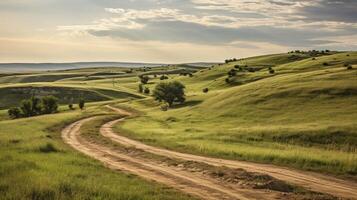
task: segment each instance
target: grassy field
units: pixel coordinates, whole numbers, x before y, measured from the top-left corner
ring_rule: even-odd
[[[125,200],[130,199],[191,199],[188,197],[158,184],[148,182],[134,176],[128,175],[110,170],[106,168],[100,163],[86,157],[81,154],[76,152],[62,142],[60,135],[60,131],[62,127],[72,121],[89,115],[105,113],[96,106],[91,106],[83,113],[79,111],[65,112],[55,115],[16,120],[4,120],[0,122],[0,189],[1,199],[34,199],[38,200],[59,199],[121,199]]]
[[[143,112],[141,116],[128,120],[123,124],[118,125],[117,129],[126,135],[151,144],[162,146],[166,148],[218,157],[253,161],[290,166],[303,169],[350,176],[355,176],[357,172],[357,126],[356,122],[357,114],[357,79],[355,70],[347,70],[343,63],[357,63],[357,53],[349,52],[318,57],[314,59],[308,58],[290,63],[280,55],[276,56],[252,58],[237,62],[238,64],[247,63],[251,66],[257,66],[269,59],[274,61],[268,63],[276,70],[276,74],[269,74],[265,68],[255,73],[243,72],[235,77],[240,83],[234,86],[225,82],[226,74],[235,64],[216,66],[211,69],[196,73],[193,78],[175,78],[185,83],[188,93],[186,106],[179,106],[166,112],[161,111],[159,105],[152,100],[144,100],[124,105],[135,108]],[[210,89],[209,94],[203,94],[202,89],[206,87]],[[209,82],[215,77],[215,83]],[[323,66],[326,61],[329,66]],[[289,57],[289,53],[284,56]]]
[[[356,179],[357,171],[357,52],[332,52],[315,56],[304,53],[279,54],[247,58],[225,64],[218,64],[207,68],[182,65],[165,66],[154,68],[93,68],[47,72],[32,74],[2,74],[0,78],[0,174],[0,193],[4,199],[87,199],[94,196],[98,199],[187,199],[190,198],[157,184],[151,183],[132,176],[110,171],[99,163],[77,153],[62,142],[60,136],[60,130],[68,123],[85,116],[107,113],[101,108],[107,104],[134,110],[137,115],[116,126],[117,131],[122,134],[149,144],[179,151],[216,157],[267,163],[326,173]],[[139,75],[147,75],[151,78],[146,86],[152,91],[157,83],[161,82],[160,77],[163,74],[169,75],[169,81],[178,80],[186,86],[186,104],[177,105],[165,112],[160,109],[161,104],[155,101],[151,96],[138,93]],[[51,95],[58,97],[61,105],[59,114],[16,120],[10,120],[7,115],[7,108],[18,105],[21,100],[34,94],[38,96]],[[71,102],[76,103],[82,96],[89,103],[86,111],[68,111],[67,104]],[[225,82],[231,69],[237,69],[236,75],[229,78],[229,83]],[[193,73],[193,77],[178,75],[184,71]],[[205,88],[209,88],[208,94],[201,91]],[[348,71],[346,65],[350,65],[354,68]],[[275,73],[269,73],[269,68],[275,69]]]

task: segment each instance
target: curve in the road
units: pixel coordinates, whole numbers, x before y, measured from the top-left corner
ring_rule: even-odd
[[[112,129],[113,125],[123,120],[124,119],[115,120],[105,124],[101,127],[100,131],[102,135],[122,145],[134,147],[145,151],[151,153],[163,156],[181,159],[185,160],[201,162],[216,166],[224,166],[232,168],[240,168],[250,172],[256,172],[266,174],[286,182],[301,186],[310,190],[323,193],[330,194],[334,196],[351,199],[357,199],[357,183],[352,181],[344,180],[333,177],[312,172],[307,172],[273,165],[252,163],[250,162],[238,161],[213,158],[177,152],[147,145],[143,143],[116,134]],[[122,115],[132,115],[128,112],[111,106],[105,106],[108,108],[113,110]]]
[[[115,170],[119,170],[131,173],[147,179],[159,182],[200,198],[209,200],[240,199],[276,199],[279,194],[269,191],[265,191],[235,187],[235,186],[227,184],[226,185],[214,179],[201,175],[181,170],[174,169],[170,167],[161,165],[145,160],[135,158],[122,152],[117,151],[102,145],[87,141],[86,139],[80,136],[80,129],[83,124],[96,119],[96,117],[91,117],[76,122],[65,128],[62,132],[62,137],[64,141],[75,149],[83,153],[104,163],[108,167]]]

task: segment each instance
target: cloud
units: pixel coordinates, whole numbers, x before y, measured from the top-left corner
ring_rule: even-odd
[[[219,45],[237,45],[236,41],[268,43],[290,47],[316,47],[340,43],[332,38],[334,37],[347,38],[343,36],[356,35],[357,23],[352,20],[355,14],[348,18],[333,7],[346,8],[349,1],[353,8],[355,4],[350,1],[334,0],[318,0],[314,1],[302,0],[266,0],[262,1],[252,0],[189,0],[185,5],[190,5],[193,9],[170,8],[168,1],[155,1],[159,8],[147,9],[105,8],[105,12],[110,13],[110,17],[97,20],[90,24],[81,25],[59,26],[57,30],[79,35],[88,34],[98,37],[107,37],[137,41],[155,41],[181,43],[189,43]],[[325,18],[327,11],[335,12]],[[245,44],[246,47],[253,47]],[[168,7],[159,7],[163,5]]]

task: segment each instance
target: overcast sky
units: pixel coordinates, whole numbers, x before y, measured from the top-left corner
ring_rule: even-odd
[[[221,61],[226,58],[235,57],[243,57],[261,54],[284,52],[295,49],[322,49],[357,50],[357,0],[0,0],[0,62],[57,62],[80,61],[121,61],[144,62],[167,62]]]

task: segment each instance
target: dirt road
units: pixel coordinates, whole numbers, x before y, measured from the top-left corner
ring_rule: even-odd
[[[119,170],[135,174],[141,177],[161,183],[177,189],[202,199],[210,199],[214,200],[223,199],[277,199],[281,193],[263,190],[254,190],[227,183],[223,183],[213,178],[208,177],[198,173],[194,173],[168,166],[158,164],[153,161],[140,159],[134,157],[127,154],[96,143],[90,142],[80,135],[80,129],[82,125],[96,119],[96,117],[91,117],[74,123],[65,128],[62,132],[62,137],[64,141],[75,149],[83,153],[104,163],[108,167],[115,170]],[[102,128],[105,131],[108,124]]]
[[[321,174],[290,169],[271,165],[261,164],[239,161],[227,160],[200,156],[177,152],[150,146],[142,143],[119,135],[113,132],[112,127],[115,124],[125,119],[120,119],[108,123],[102,126],[100,131],[102,135],[122,145],[134,147],[154,154],[186,160],[201,162],[216,166],[224,166],[232,168],[240,168],[252,172],[256,172],[269,175],[280,180],[300,186],[308,189],[314,191],[333,195],[339,197],[351,199],[357,199],[357,185],[354,181],[343,180]],[[123,115],[132,115],[126,111],[109,106],[107,107]]]

